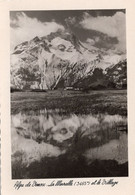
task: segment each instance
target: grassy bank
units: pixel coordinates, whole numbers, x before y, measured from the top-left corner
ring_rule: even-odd
[[[125,90],[109,90],[91,91],[87,93],[85,93],[78,91],[74,91],[54,90],[56,91],[38,92],[15,92],[11,94],[11,113],[14,114],[21,112],[25,112],[31,110],[35,111],[38,110],[46,108],[47,109],[59,109],[59,112],[65,112],[65,114],[71,113],[80,114],[90,114],[107,113],[112,115],[114,114],[127,115],[127,91]]]

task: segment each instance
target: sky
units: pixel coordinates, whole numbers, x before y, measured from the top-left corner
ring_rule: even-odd
[[[126,53],[126,15],[125,10],[63,10],[53,11],[10,11],[10,39],[11,51],[17,45],[25,41],[28,41],[32,39],[36,36],[42,37],[54,32],[58,31],[59,29],[63,30],[68,29],[74,33],[80,40],[84,44],[89,46],[90,45],[107,50],[112,50],[119,53]]]

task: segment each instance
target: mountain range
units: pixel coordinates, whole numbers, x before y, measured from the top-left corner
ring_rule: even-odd
[[[41,37],[36,36],[36,37],[29,41],[26,41],[16,46],[11,54],[10,63],[11,61],[11,87],[14,89],[41,89],[41,90],[62,88],[65,89],[87,90],[91,89],[95,89],[122,88],[126,88],[127,84],[127,62],[125,54],[119,54],[113,51],[108,51],[105,49],[98,48],[94,46],[82,43],[76,36],[76,35],[69,30],[59,30],[56,32],[50,33],[49,35]]]

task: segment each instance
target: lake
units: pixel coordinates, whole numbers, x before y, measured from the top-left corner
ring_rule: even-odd
[[[12,113],[11,118],[12,156],[12,179],[45,178],[63,178],[86,177],[97,177],[128,176],[128,162],[127,125],[127,117],[119,114],[97,113],[99,114],[92,113],[78,114],[66,112],[66,110],[62,108],[55,108],[51,109],[43,108],[45,109],[27,110],[23,110],[16,113]]]

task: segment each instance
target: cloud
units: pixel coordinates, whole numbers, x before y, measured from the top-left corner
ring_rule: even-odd
[[[11,26],[10,30],[11,46],[11,50],[18,44],[22,43],[24,41],[28,41],[35,37],[36,36],[45,36],[51,33],[51,32],[55,32],[59,29],[64,30],[64,26],[63,26],[59,24],[54,21],[50,22],[42,22],[40,21],[36,18],[32,18],[28,17],[25,13],[22,12],[18,14],[17,13],[16,18],[11,18],[10,25]]]
[[[90,13],[85,12],[83,16],[83,18],[80,22],[79,25],[85,29],[91,30],[95,30],[106,34],[111,37],[117,37],[117,38],[119,42],[116,46],[117,49],[123,51],[125,51],[126,47],[126,33],[125,18],[125,14],[122,12],[117,12],[112,16],[100,16],[94,17],[89,14]]]

